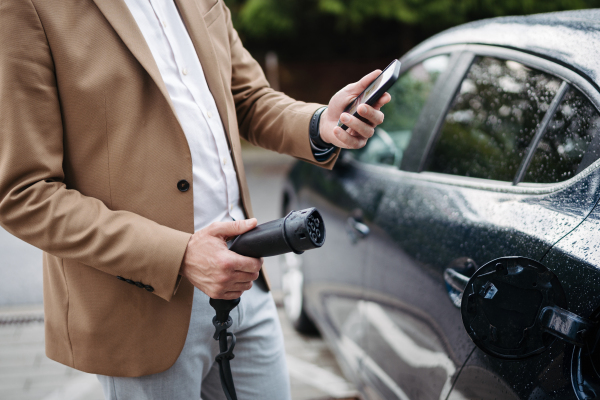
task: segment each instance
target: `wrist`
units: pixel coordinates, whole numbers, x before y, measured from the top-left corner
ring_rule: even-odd
[[[319,133],[319,137],[321,141],[325,144],[329,146],[332,146],[331,142],[325,137],[321,134],[325,131],[325,126],[327,118],[326,114],[328,113],[328,108],[326,108],[322,113],[320,116],[319,121],[319,129],[318,127]]]
[[[327,112],[327,107],[322,107],[317,109],[311,118],[309,130],[309,135],[311,142],[312,147],[321,150],[326,150],[334,146],[330,143],[325,140],[321,134],[323,125],[324,118],[322,118],[322,115]]]

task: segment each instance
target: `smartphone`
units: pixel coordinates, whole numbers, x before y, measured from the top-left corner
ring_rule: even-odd
[[[372,105],[376,103],[383,94],[395,83],[399,76],[401,63],[397,60],[395,60],[389,64],[375,80],[356,98],[343,110],[345,112],[354,116],[365,122],[367,121],[357,113],[358,107],[362,104]],[[338,126],[345,130],[348,128],[340,121],[338,121]]]

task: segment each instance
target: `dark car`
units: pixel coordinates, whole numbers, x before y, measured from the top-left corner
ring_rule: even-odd
[[[362,150],[343,151],[334,169],[329,171],[303,163],[296,164],[289,175],[284,194],[284,212],[315,206],[326,222],[327,240],[322,250],[284,257],[285,308],[298,330],[308,331],[315,324],[332,348],[345,372],[366,399],[593,399],[600,396],[600,206],[596,206],[600,196],[600,10],[582,11],[493,19],[459,26],[429,39],[402,57],[402,73],[391,92],[393,101],[385,107],[385,121]]]

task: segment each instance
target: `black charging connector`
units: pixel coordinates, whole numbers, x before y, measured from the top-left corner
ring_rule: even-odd
[[[244,256],[258,258],[279,255],[291,252],[301,254],[307,250],[321,247],[325,241],[325,228],[323,219],[316,208],[310,208],[303,210],[290,212],[286,217],[262,224],[228,242],[228,249]],[[234,357],[233,350],[235,343],[235,335],[226,331],[232,323],[229,313],[239,304],[240,298],[232,300],[210,299],[210,305],[216,310],[216,316],[212,319],[216,330],[213,338],[218,340],[220,345],[220,351],[215,360],[219,363],[221,382],[227,400],[237,400],[234,384],[229,362]],[[227,341],[231,337],[231,344]]]
[[[250,231],[239,236],[229,243],[229,250],[248,257],[268,257],[292,252],[300,254],[307,250],[321,247],[325,240],[325,228],[322,217],[316,208],[311,208],[299,211],[291,211],[286,217],[262,224]]]

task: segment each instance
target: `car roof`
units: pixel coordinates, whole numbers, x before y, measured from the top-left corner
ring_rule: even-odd
[[[438,47],[456,44],[484,44],[511,48],[535,54],[555,61],[577,71],[588,79],[598,88],[600,84],[600,8],[583,10],[558,12],[511,17],[502,17],[477,21],[461,25],[442,32],[426,40],[409,52],[403,58],[413,56]]]

